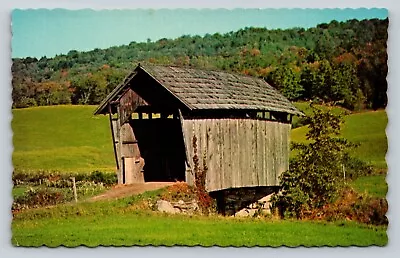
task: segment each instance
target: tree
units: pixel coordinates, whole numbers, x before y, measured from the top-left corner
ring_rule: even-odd
[[[330,112],[324,112],[315,108],[314,114],[306,119],[309,124],[309,130],[306,136],[310,143],[308,144],[293,144],[293,148],[298,151],[298,155],[291,161],[289,170],[283,173],[280,178],[282,191],[278,194],[274,195],[272,199],[273,207],[278,208],[282,216],[302,218],[307,212],[315,208],[319,208],[328,203],[336,196],[340,187],[344,180],[344,165],[349,156],[348,152],[353,145],[346,140],[338,137],[342,121],[341,117]]]
[[[301,98],[304,90],[300,83],[299,73],[294,72],[292,68],[285,66],[281,66],[268,74],[267,81],[281,91],[284,96],[291,100],[296,100]]]
[[[61,95],[57,93],[63,91],[63,85],[57,82],[51,81],[46,81],[44,82],[36,83],[34,87],[35,91],[35,98],[38,105],[49,105],[60,104],[59,101],[59,95]]]
[[[106,95],[107,82],[106,82],[105,78],[98,73],[94,74],[87,74],[84,78],[80,78],[72,82],[71,86],[74,90],[73,101],[74,103],[87,104],[98,104]]]

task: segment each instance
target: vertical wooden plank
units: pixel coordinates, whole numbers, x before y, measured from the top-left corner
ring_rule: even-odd
[[[237,169],[236,165],[237,157],[237,138],[236,133],[237,135],[236,128],[236,120],[234,119],[228,119],[229,128],[230,136],[230,142],[231,170],[231,186],[234,187],[236,186],[237,176]]]
[[[214,180],[213,178],[214,178],[212,170],[212,154],[213,150],[212,141],[212,135],[211,131],[212,119],[207,119],[206,126],[206,139],[207,153],[206,162],[208,169],[206,176],[206,189],[213,189],[214,186],[212,185]]]
[[[226,155],[227,153],[227,168],[228,166],[227,175],[228,183],[229,187],[232,187],[233,183],[232,163],[232,140],[230,124],[230,119],[224,119],[225,125],[226,138],[227,150]]]
[[[271,185],[271,172],[272,168],[271,159],[271,152],[270,154],[271,146],[271,123],[273,122],[267,121],[266,124],[265,137],[266,143],[265,143],[266,167],[266,177],[267,185]]]
[[[253,120],[254,124],[254,131],[253,136],[254,134],[253,144],[254,142],[253,151],[253,157],[254,163],[253,165],[255,173],[255,182],[254,182],[256,186],[259,186],[260,182],[259,170],[258,161],[259,161],[258,156],[258,149],[260,146],[259,142],[258,141],[259,121],[259,120]]]
[[[186,141],[187,145],[188,157],[187,156],[188,160],[189,168],[187,165],[186,168],[186,180],[185,180],[189,185],[193,185],[193,179],[192,175],[193,163],[192,156],[193,158],[193,153],[192,140],[191,142],[193,132],[192,121],[193,120],[183,120],[183,128],[184,134]]]
[[[284,133],[285,131],[284,142],[284,147],[283,151],[285,152],[285,158],[284,171],[287,171],[289,168],[289,164],[290,146],[290,134],[291,124],[285,124]]]
[[[195,137],[196,133],[196,120],[191,120],[191,136],[189,140],[189,143],[191,147],[191,162],[192,166],[191,169],[192,183],[193,185],[195,181],[195,177],[194,162],[193,160],[195,155],[193,144],[193,138]]]
[[[213,167],[212,158],[214,150],[214,144],[212,140],[213,135],[212,132],[212,127],[213,119],[207,119],[206,128],[207,154],[206,159],[206,163],[208,168],[206,180],[206,187],[209,186],[213,189],[215,188],[214,184],[215,180],[215,176],[213,174]]]
[[[215,119],[211,119],[210,131],[211,135],[210,140],[212,145],[212,149],[210,150],[211,158],[210,163],[210,167],[209,169],[213,176],[212,179],[213,180],[212,185],[212,189],[217,190],[221,189],[219,188],[219,172],[218,161],[219,157],[218,148],[218,141],[216,129],[216,121]]]
[[[206,146],[205,139],[206,141],[205,130],[205,123],[206,123],[205,119],[199,119],[197,122],[198,128],[197,133],[198,153],[197,153],[199,160],[199,167],[200,171],[202,171],[204,167],[204,163],[205,164],[203,159],[204,155],[206,152]]]
[[[262,149],[263,149],[262,129],[262,120],[258,120],[256,121],[257,123],[257,150],[256,157],[257,161],[258,181],[258,185],[264,185],[263,182],[263,153]]]
[[[202,139],[201,144],[202,142],[201,162],[201,170],[205,169],[204,168],[207,164],[208,147],[207,144],[207,119],[203,119],[201,125],[201,135]]]
[[[221,124],[219,126],[220,128],[221,149],[221,184],[223,188],[227,188],[228,187],[226,175],[227,170],[226,161],[226,156],[227,158],[226,151],[226,147],[227,149],[226,142],[226,136],[223,119],[220,119],[219,123]]]
[[[218,181],[217,186],[218,188],[222,189],[224,188],[223,173],[223,134],[221,131],[221,120],[219,119],[218,118],[215,122],[215,128],[217,136],[217,154],[218,152],[217,163],[218,173],[216,176],[216,180]]]
[[[257,148],[257,144],[256,139],[257,129],[256,120],[252,119],[251,122],[252,128],[250,136],[251,136],[251,143],[250,141],[251,147],[251,164],[250,169],[251,167],[252,175],[251,186],[254,186],[258,184],[258,178],[256,166],[256,157],[255,153]]]
[[[238,178],[239,182],[238,186],[243,186],[241,185],[245,184],[245,179],[248,173],[247,162],[246,163],[247,155],[247,151],[248,151],[246,142],[247,140],[246,133],[247,129],[246,120],[244,119],[240,119],[240,126],[241,130],[239,135],[240,139],[239,138],[240,148],[240,161],[239,159],[241,173],[240,173]]]
[[[270,135],[270,150],[269,150],[271,166],[270,175],[269,180],[270,178],[270,184],[272,185],[274,184],[275,170],[275,154],[274,156],[275,150],[275,122],[273,121],[271,122]]]
[[[194,155],[197,155],[198,159],[198,163],[199,169],[200,169],[202,165],[201,158],[201,147],[202,149],[201,142],[201,119],[197,119],[195,120],[194,121],[195,125],[194,136],[196,137],[196,141],[197,149]],[[196,175],[196,171],[194,171],[194,175]]]
[[[181,130],[183,141],[184,149],[185,153],[186,163],[188,163],[188,150],[187,143],[185,135],[185,131],[183,127],[183,120],[184,120],[180,109],[178,109],[180,125],[181,125]],[[165,119],[167,117],[165,113],[161,113],[161,118]]]
[[[278,173],[277,173],[279,169],[279,164],[280,156],[278,152],[279,152],[279,145],[278,147],[279,141],[279,124],[280,123],[276,122],[274,124],[274,145],[273,149],[274,165],[273,183],[275,186],[276,182],[276,178]]]
[[[237,178],[238,184],[237,182],[237,187],[238,187],[242,186],[243,182],[243,176],[248,172],[246,168],[246,160],[245,162],[246,156],[246,151],[247,151],[246,147],[246,143],[245,132],[246,134],[245,120],[243,119],[239,119],[238,121],[239,125],[238,138],[239,136],[238,143],[240,146],[238,151],[239,155],[239,165]]]
[[[233,186],[232,185],[232,172],[231,165],[232,167],[231,155],[232,148],[231,150],[231,138],[229,124],[229,119],[223,119],[223,124],[225,135],[224,139],[225,143],[225,151],[224,153],[225,157],[225,161],[226,171],[225,169],[226,185],[229,187]]]
[[[227,129],[229,137],[229,168],[230,182],[230,186],[233,187],[234,187],[235,183],[234,184],[235,179],[234,156],[235,149],[234,128],[233,123],[234,123],[233,119],[226,119],[227,123]]]
[[[280,170],[277,176],[277,182],[280,175],[281,174],[285,171],[286,163],[286,153],[287,151],[285,150],[286,146],[286,139],[285,141],[286,135],[286,128],[284,123],[281,123],[280,128],[280,134],[281,138],[280,147],[282,155],[281,156],[281,161]]]
[[[246,176],[243,182],[241,182],[245,185],[251,185],[253,176],[252,165],[252,143],[251,145],[252,139],[252,128],[251,119],[246,119]]]
[[[277,145],[276,147],[278,151],[277,152],[278,156],[277,159],[279,163],[279,164],[276,175],[275,183],[277,184],[278,180],[278,177],[282,169],[283,156],[282,136],[282,123],[278,122],[280,123],[277,123],[277,136],[278,140]]]
[[[224,158],[223,163],[224,186],[226,187],[230,187],[231,185],[231,181],[230,156],[230,151],[231,153],[230,146],[230,139],[228,121],[227,119],[223,119],[221,120],[222,124],[222,130],[224,142],[223,143],[223,153]]]
[[[257,120],[258,127],[257,136],[257,144],[258,142],[257,149],[257,167],[259,179],[259,185],[261,186],[265,185],[264,175],[264,171],[263,167],[264,157],[263,153],[264,147],[263,127],[263,120]]]
[[[266,179],[267,173],[267,161],[266,148],[267,140],[266,131],[267,121],[265,120],[263,120],[262,134],[263,142],[262,150],[263,160],[263,185],[267,186],[267,177]]]
[[[239,123],[238,119],[233,119],[233,125],[234,129],[232,134],[234,141],[234,150],[233,154],[234,154],[233,160],[234,172],[233,170],[234,176],[234,186],[237,187],[240,185],[240,179],[239,181],[240,173],[241,173],[239,161],[240,157],[240,153],[239,136],[239,132],[240,128],[239,127]]]

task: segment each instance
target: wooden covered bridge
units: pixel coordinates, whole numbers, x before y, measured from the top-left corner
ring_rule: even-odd
[[[210,192],[226,189],[278,185],[278,176],[288,168],[289,160],[289,144],[292,115],[302,115],[289,101],[276,90],[261,79],[218,71],[213,71],[185,68],[147,65],[143,66],[139,65],[131,74],[107,96],[95,111],[95,114],[109,114],[114,146],[115,157],[118,169],[118,183],[125,184],[152,181],[185,181],[190,184],[194,184],[194,157],[197,157],[200,168],[207,167],[206,182],[206,190]]]

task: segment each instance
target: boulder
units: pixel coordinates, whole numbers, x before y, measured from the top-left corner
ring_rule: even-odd
[[[253,217],[257,210],[258,209],[249,209],[245,208],[241,210],[237,212],[236,212],[234,216],[237,217]]]
[[[158,200],[156,204],[157,208],[158,211],[163,212],[174,214],[178,212],[177,209],[174,208],[170,202],[163,200]]]

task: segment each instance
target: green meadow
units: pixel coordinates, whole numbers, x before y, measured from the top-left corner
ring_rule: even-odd
[[[108,117],[103,115],[95,116],[92,113],[96,106],[77,106],[68,105],[64,106],[54,106],[38,107],[22,109],[14,109],[12,124],[14,150],[12,158],[15,169],[20,170],[50,170],[70,172],[78,171],[83,172],[85,171],[90,172],[96,170],[109,171],[113,171],[115,167],[110,129],[108,123]]]
[[[68,105],[64,106],[57,106],[39,107],[13,110],[12,128],[14,133],[13,138],[14,149],[13,156],[13,164],[16,169],[29,170],[52,170],[73,172],[78,171],[91,171],[96,170],[113,171],[115,168],[111,136],[107,116],[101,115],[96,117],[92,113],[96,106],[77,106]],[[342,129],[342,136],[352,142],[360,144],[354,151],[355,156],[378,168],[387,169],[385,158],[387,147],[387,141],[385,131],[388,119],[385,110],[379,110],[352,114],[345,116],[345,122]],[[292,130],[291,137],[292,142],[304,142],[307,129],[306,125]],[[308,103],[296,103],[296,106],[306,114],[311,112]],[[346,110],[339,108],[333,108],[333,112],[345,114]]]
[[[388,120],[386,112],[382,109],[377,111],[373,111],[363,112],[346,115],[344,118],[344,123],[342,127],[341,136],[353,143],[359,144],[359,146],[353,150],[353,155],[358,158],[379,169],[387,169],[387,164],[385,158],[388,146],[385,130],[387,125]],[[306,142],[306,138],[305,136],[308,130],[307,126],[303,126],[298,128],[293,129],[291,133],[291,142]]]
[[[159,245],[168,246],[179,245],[192,246],[196,245],[209,246],[282,246],[348,246],[352,245],[361,246],[367,246],[372,245],[383,246],[387,244],[386,226],[371,226],[350,222],[303,221],[248,218],[239,218],[218,216],[180,215],[169,215],[147,210],[139,210],[134,208],[134,204],[149,197],[153,193],[146,193],[145,195],[132,197],[111,201],[88,202],[59,205],[55,207],[30,210],[15,215],[12,224],[13,235],[12,244],[16,246],[39,246],[43,245],[54,247],[61,245],[72,247],[80,245],[92,246],[105,245],[103,246]]]
[[[157,193],[145,193],[144,195],[109,201],[69,203],[50,207],[26,210],[15,214],[12,223],[12,244],[16,246],[57,246],[61,245],[72,246],[84,245],[89,246],[106,245],[122,246],[141,245],[198,245],[209,246],[213,245],[224,246],[300,246],[347,246],[351,245],[362,246],[376,245],[383,246],[388,242],[385,226],[370,226],[353,222],[335,222],[280,220],[272,218],[251,218],[243,219],[218,216],[202,216],[168,215],[146,210],[133,209],[135,203]],[[40,170],[68,172],[114,171],[115,167],[111,137],[107,116],[93,116],[94,106],[49,106],[13,110],[12,128],[14,133],[13,140],[14,145],[13,162],[16,170],[25,170],[33,173]],[[354,152],[355,156],[379,169],[386,170],[385,156],[387,148],[387,142],[385,132],[387,117],[384,110],[346,115],[342,136],[361,145]],[[350,184],[357,192],[384,199],[387,191],[385,174],[358,178]],[[292,129],[291,140],[295,142],[304,142],[307,126]],[[22,196],[27,188],[22,186],[13,188],[13,196]],[[310,111],[307,103],[296,103],[306,114]],[[336,108],[334,112],[347,113],[346,110]]]

